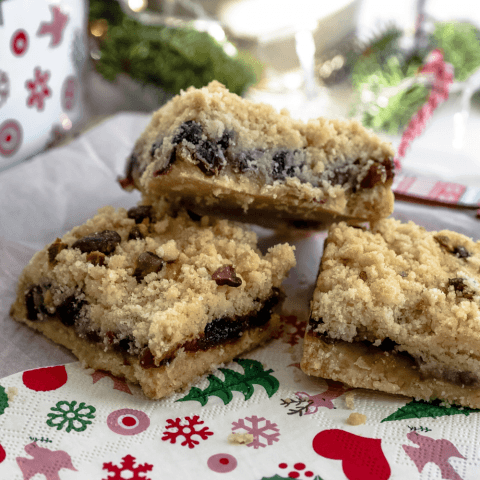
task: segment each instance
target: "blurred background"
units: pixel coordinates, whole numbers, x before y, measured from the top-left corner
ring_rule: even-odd
[[[394,2],[383,0],[129,0],[40,0],[36,1],[27,26],[21,19],[28,0],[0,0],[0,169],[8,167],[46,148],[53,148],[102,120],[121,111],[152,112],[189,85],[201,87],[215,78],[236,93],[252,100],[270,103],[277,109],[287,108],[293,116],[304,120],[317,117],[356,118],[398,147],[409,122],[421,108],[429,105],[428,122],[404,160],[404,165],[410,170],[451,179],[452,165],[456,164],[453,178],[464,183],[480,182],[480,30],[480,11],[477,1],[409,0]],[[434,50],[440,51],[446,66],[452,69],[454,79],[439,86],[438,76],[424,68]],[[447,89],[447,101],[432,102],[439,88]]]

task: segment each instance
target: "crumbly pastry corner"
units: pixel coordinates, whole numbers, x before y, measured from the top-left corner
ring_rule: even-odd
[[[370,230],[349,226],[343,222],[331,227],[326,242],[316,287],[311,304],[311,319],[307,330],[302,368],[307,373],[343,381],[355,387],[370,388],[428,399],[435,396],[468,405],[479,406],[480,390],[480,328],[480,243],[458,233],[450,231],[429,232],[412,222],[405,223],[392,219],[384,219],[372,225]]]

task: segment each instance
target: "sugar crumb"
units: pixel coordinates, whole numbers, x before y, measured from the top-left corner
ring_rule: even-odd
[[[355,391],[348,391],[345,396],[345,402],[348,409],[353,410],[354,408],[354,397],[356,393]]]
[[[347,422],[350,425],[356,426],[365,424],[366,422],[367,417],[363,414],[355,412],[354,412],[349,415]]]
[[[16,387],[8,387],[6,391],[9,403],[10,402],[12,402],[17,394],[18,394],[18,388]]]

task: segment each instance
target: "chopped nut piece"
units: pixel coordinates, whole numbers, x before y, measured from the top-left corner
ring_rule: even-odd
[[[16,387],[8,387],[6,391],[9,403],[10,402],[12,402],[17,394],[18,394],[18,388]]]
[[[50,246],[48,249],[48,255],[49,263],[53,266],[56,262],[56,256],[64,249],[68,247],[68,245],[67,244],[62,242],[60,238],[57,238]]]
[[[153,211],[151,206],[136,206],[138,207],[133,207],[128,210],[127,214],[129,218],[134,219],[136,224],[140,224],[143,220],[147,218],[151,221],[153,221]]]
[[[101,266],[105,265],[105,254],[102,253],[97,251],[93,251],[95,252],[90,252],[87,256],[86,260],[96,266]]]
[[[104,231],[83,237],[76,241],[72,246],[73,249],[77,248],[83,253],[89,253],[94,251],[98,251],[107,255],[111,254],[115,251],[116,247],[121,241],[121,237],[117,232],[110,230],[104,230]]]
[[[133,275],[139,283],[146,276],[151,273],[156,273],[160,271],[163,267],[164,263],[162,259],[157,255],[151,252],[144,252],[139,256],[137,260],[137,264]]]
[[[231,444],[236,444],[240,445],[247,444],[253,442],[254,438],[253,434],[241,433],[233,433],[228,436],[228,442]]]
[[[239,287],[242,283],[241,278],[237,277],[235,270],[232,266],[226,265],[228,266],[221,267],[215,271],[212,275],[212,279],[220,286],[227,285],[233,287]]]
[[[349,415],[347,422],[350,425],[356,426],[365,424],[366,422],[367,417],[363,414],[355,412],[354,412]]]
[[[348,391],[345,396],[345,401],[347,408],[352,410],[354,407],[354,397],[356,393],[355,391]]]

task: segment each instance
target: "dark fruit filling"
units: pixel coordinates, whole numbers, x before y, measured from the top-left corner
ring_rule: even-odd
[[[475,292],[471,289],[468,286],[465,282],[465,279],[461,278],[448,278],[449,286],[453,286],[455,291],[458,296],[467,299],[472,300],[475,294]]]
[[[84,300],[79,299],[77,295],[72,295],[68,297],[57,307],[56,312],[61,322],[66,326],[73,326],[78,319],[80,318],[82,307],[88,303]]]
[[[194,156],[198,163],[197,165],[204,174],[208,176],[218,175],[220,171],[227,163],[223,152],[220,146],[208,140],[199,144],[196,149]]]
[[[376,185],[381,183],[385,183],[393,179],[394,175],[394,165],[393,160],[389,158],[380,163],[376,163],[370,166],[366,176],[361,180],[360,185],[361,188],[366,189],[372,188]]]
[[[138,356],[141,366],[146,369],[165,365],[173,359],[178,349],[183,348],[188,352],[204,351],[226,342],[237,340],[247,330],[261,327],[267,324],[271,318],[272,310],[280,300],[281,294],[279,289],[273,288],[271,296],[266,301],[260,310],[250,315],[218,318],[206,325],[204,332],[195,339],[178,346],[156,365],[154,356],[148,347],[137,347],[134,338],[130,336],[124,336],[108,330],[103,336],[98,332],[88,327],[88,311],[83,307],[88,307],[88,303],[84,298],[83,292],[79,291],[65,298],[61,304],[50,314],[45,306],[45,297],[50,294],[51,284],[33,286],[25,293],[25,299],[28,319],[33,321],[38,320],[45,320],[44,315],[51,319],[56,316],[65,326],[75,328],[79,336],[94,343],[106,344],[110,348],[123,354]]]
[[[115,251],[116,247],[121,241],[121,237],[117,232],[109,230],[104,230],[104,231],[83,237],[74,243],[71,248],[77,248],[83,253],[89,253],[94,251],[98,251],[106,255],[109,255]]]
[[[235,171],[242,173],[249,172],[257,171],[258,169],[257,161],[264,155],[264,151],[257,149],[253,150],[241,152],[234,157],[229,159],[231,162]]]
[[[197,146],[201,141],[203,132],[202,126],[198,123],[192,120],[182,123],[172,140],[172,145],[177,145],[184,140]]]
[[[280,150],[273,155],[272,160],[272,178],[275,180],[295,176],[295,161],[294,156],[297,151],[285,150]]]
[[[186,211],[191,220],[197,222],[201,220],[202,216],[188,209]]]
[[[130,188],[128,187],[133,187],[134,183],[133,176],[134,172],[138,169],[139,164],[137,155],[133,152],[128,159],[125,172],[125,176],[123,179],[119,179],[120,186],[125,189]]]
[[[45,314],[49,314],[44,304],[44,287],[37,285],[32,287],[25,293],[25,298],[27,313],[27,319],[33,321],[39,320],[39,314],[40,318]]]

